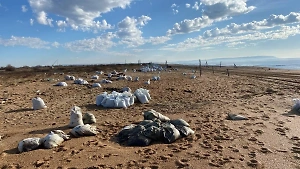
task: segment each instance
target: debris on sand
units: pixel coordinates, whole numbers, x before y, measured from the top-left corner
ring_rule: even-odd
[[[241,115],[233,114],[232,113],[228,113],[227,120],[248,120],[248,118]]]

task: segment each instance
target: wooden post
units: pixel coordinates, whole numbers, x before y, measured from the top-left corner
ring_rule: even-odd
[[[199,59],[199,68],[200,78],[202,74],[201,62],[201,59]]]

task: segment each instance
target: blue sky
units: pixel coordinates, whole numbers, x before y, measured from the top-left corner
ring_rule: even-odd
[[[181,0],[43,0],[0,0],[0,21],[2,22],[0,32],[0,66],[12,65],[18,66],[52,65],[57,59],[59,64],[93,64],[135,62],[139,60],[143,62],[157,62],[190,60],[248,56],[274,56],[282,58],[296,58],[300,56],[300,0]]]

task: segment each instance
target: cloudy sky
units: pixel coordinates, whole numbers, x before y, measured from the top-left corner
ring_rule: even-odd
[[[294,0],[157,0],[0,0],[0,19],[1,23],[0,34],[0,67],[9,64],[16,66],[51,65],[55,62],[61,64],[91,64],[136,62],[140,60],[144,62],[157,62],[190,60],[248,56],[273,56],[285,58],[293,58],[300,57],[300,0]]]

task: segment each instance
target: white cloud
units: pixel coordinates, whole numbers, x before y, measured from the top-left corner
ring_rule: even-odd
[[[113,42],[113,38],[115,38],[115,34],[111,33],[113,32],[109,32],[107,33],[102,35],[95,38],[80,40],[64,44],[64,47],[69,49],[72,51],[104,51],[109,48],[114,47],[112,46],[117,45]]]
[[[255,9],[255,7],[253,6],[247,6],[247,0],[201,0],[201,1],[205,7],[203,13],[203,15],[205,15],[209,17],[211,19],[215,19],[242,14],[248,13],[249,12]]]
[[[204,17],[199,17],[192,20],[186,19],[182,21],[179,23],[175,23],[172,29],[169,29],[167,32],[168,35],[179,34],[188,33],[196,31],[198,31],[202,28],[209,26],[213,23],[213,20],[210,19],[206,16],[202,16]]]
[[[173,9],[172,10],[174,15],[178,13],[180,11]]]
[[[213,37],[208,38],[201,36],[199,36],[195,38],[189,38],[182,42],[175,44],[169,44],[162,48],[162,50],[183,51],[202,48],[211,47],[218,45],[224,44],[229,47],[231,47],[235,46],[239,44],[245,44],[247,41],[247,45],[250,42],[254,42],[262,40],[271,40],[286,39],[291,36],[300,35],[300,25],[295,25],[297,26],[281,26],[281,28],[277,30],[272,30],[264,32],[254,32],[246,34],[226,35],[215,36]]]
[[[186,8],[190,8],[191,5],[187,3],[185,4]]]
[[[47,14],[57,16],[63,18],[59,20],[65,20],[66,24],[75,30],[94,30],[111,29],[112,27],[111,25],[107,24],[105,20],[97,21],[96,18],[101,17],[101,14],[106,13],[111,11],[115,8],[120,8],[125,9],[134,0],[96,0],[82,1],[78,0],[70,1],[45,0],[29,0],[29,3],[32,9],[37,16],[38,23],[46,25],[50,25],[46,18]]]
[[[261,21],[255,21],[248,23],[244,23],[239,25],[234,23],[231,24],[226,26],[226,27],[221,29],[217,28],[205,31],[203,35],[204,38],[214,37],[218,36],[231,35],[236,34],[247,33],[259,30],[272,28],[276,26],[287,24],[296,23],[300,23],[300,13],[291,12],[291,13],[285,16],[281,15],[272,15],[267,19],[265,19]]]
[[[141,27],[145,26],[151,19],[150,17],[142,15],[142,16],[136,19],[133,17],[131,18],[127,16],[127,17],[120,22],[118,24],[118,31],[116,32],[117,36],[121,39],[120,43],[123,44],[127,44],[128,47],[134,47],[139,46],[145,43],[144,38],[143,40],[142,34]]]
[[[171,8],[173,8],[177,7],[177,6],[174,2],[171,6]]]
[[[52,45],[53,47],[58,48],[60,45],[61,44],[57,42],[53,42]]]
[[[52,27],[53,26],[52,23],[53,19],[49,19],[47,16],[47,14],[43,11],[40,12],[36,15],[38,15],[37,18],[37,22],[44,25],[48,25]]]
[[[199,9],[201,5],[201,3],[195,2],[195,3],[192,7],[192,9],[199,10]]]
[[[49,45],[49,42],[43,41],[42,40],[38,38],[26,37],[21,37],[11,36],[11,38],[9,39],[4,39],[0,38],[0,44],[4,46],[26,46],[26,47],[39,49],[41,48],[47,49],[51,48],[47,45]]]
[[[162,44],[170,40],[171,38],[168,36],[158,36],[156,37],[150,37],[148,41],[150,43],[154,44],[154,45],[158,44]]]
[[[26,6],[27,5],[23,5],[21,6],[22,12],[27,12],[28,10]]]
[[[34,21],[35,20],[31,18],[30,21],[30,25],[33,25]]]

